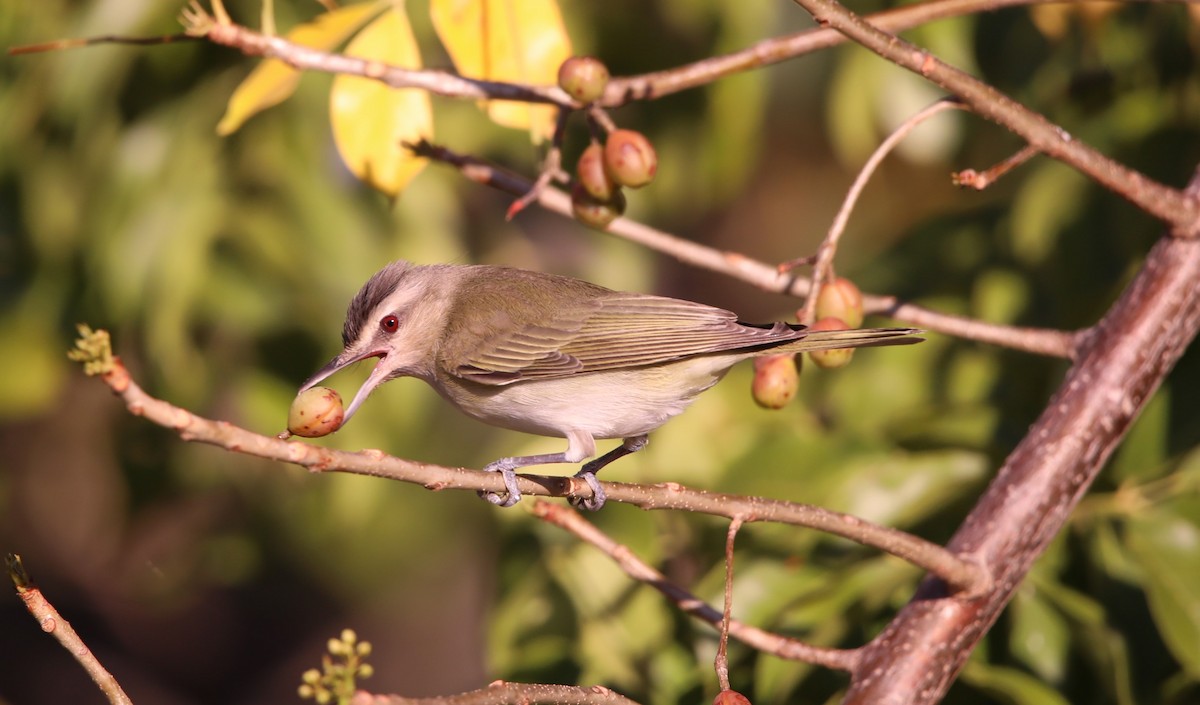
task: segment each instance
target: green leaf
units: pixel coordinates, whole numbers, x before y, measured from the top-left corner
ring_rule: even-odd
[[[962,676],[963,681],[976,688],[994,696],[1001,701],[1015,705],[1072,705],[1059,692],[1028,674],[1018,670],[971,661],[964,669]]]
[[[1178,514],[1161,506],[1133,519],[1127,524],[1126,541],[1133,559],[1141,565],[1145,573],[1143,581],[1152,614],[1170,651],[1193,677],[1200,678],[1200,528],[1195,521],[1183,517],[1200,517],[1200,500],[1190,498],[1185,502],[1178,502],[1175,506],[1187,508]]]
[[[1171,396],[1169,387],[1165,387],[1152,397],[1131,428],[1110,466],[1109,475],[1117,482],[1130,480],[1142,482],[1159,477],[1167,470],[1168,440],[1171,417]]]
[[[1017,593],[1009,609],[1012,626],[1009,640],[1012,653],[1045,680],[1055,683],[1061,683],[1065,675],[1072,630],[1063,615],[1048,602],[1043,595],[1034,588],[1027,586]]]

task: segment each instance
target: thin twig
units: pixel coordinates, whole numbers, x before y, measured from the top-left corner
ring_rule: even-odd
[[[7,51],[8,55],[12,56],[57,51],[107,44],[145,46],[185,42],[201,41],[202,38],[184,33],[151,37],[132,37],[113,35],[106,35],[77,39],[64,39],[32,44],[9,47]]]
[[[534,516],[565,530],[602,551],[633,579],[651,586],[676,604],[680,610],[715,627],[720,627],[724,614],[681,587],[672,583],[661,573],[641,560],[626,546],[615,541],[571,508],[542,500],[536,500],[531,508]],[[835,649],[815,646],[730,619],[727,632],[742,642],[759,651],[787,659],[816,664],[838,670],[853,671],[857,658],[857,650]]]
[[[40,590],[32,584],[18,555],[8,554],[6,561],[9,576],[27,609],[44,631],[54,636],[65,649],[74,657],[113,705],[131,705],[131,701],[113,675],[106,670],[86,644],[65,618],[61,615]]]
[[[694,266],[721,273],[771,292],[803,297],[810,293],[810,280],[798,274],[780,271],[777,266],[758,261],[738,252],[720,250],[669,234],[622,216],[611,222],[604,231],[626,239]],[[930,310],[891,296],[864,295],[865,313],[880,314],[929,330],[1036,354],[1067,358],[1073,355],[1078,334],[1049,329],[999,325]],[[527,178],[474,157],[458,154],[447,148],[424,141],[406,145],[417,154],[456,167],[465,178],[499,190],[518,195],[526,192],[531,182]],[[571,218],[570,196],[556,189],[545,189],[538,198],[539,206]]]
[[[496,681],[483,688],[454,695],[413,698],[396,695],[378,695],[360,691],[351,699],[351,705],[512,705],[518,703],[525,705],[545,704],[580,705],[638,705],[638,703],[608,688],[601,686],[573,686],[546,684],[533,684]]]
[[[612,108],[636,100],[649,100],[709,84],[721,78],[779,63],[848,42],[847,38],[839,32],[829,28],[817,27],[792,34],[768,39],[729,54],[710,57],[688,64],[642,75],[611,78],[600,104]],[[866,19],[881,29],[898,32],[942,19],[975,14],[1010,7],[1063,2],[1056,0],[930,0],[868,15]]]
[[[981,172],[974,169],[965,169],[952,174],[952,181],[955,185],[982,191],[1015,168],[1023,164],[1041,152],[1037,148],[1027,145],[1009,157]]]
[[[506,213],[506,220],[511,220],[539,197],[542,191],[546,189],[552,180],[557,180],[567,177],[561,168],[562,162],[562,146],[568,120],[572,111],[560,107],[550,146],[544,160],[538,177],[529,189],[510,205]]]
[[[501,99],[555,105],[566,108],[581,108],[558,86],[535,86],[471,79],[447,71],[410,69],[386,64],[379,61],[353,57],[323,51],[297,44],[279,36],[270,36],[240,25],[216,21],[201,10],[193,8],[185,17],[189,34],[203,37],[216,44],[237,49],[245,54],[277,59],[296,69],[357,76],[379,81],[393,88],[418,88],[439,96],[477,100]]]
[[[815,319],[816,304],[822,287],[833,276],[833,262],[841,236],[844,232],[850,216],[867,183],[885,157],[914,129],[928,119],[944,111],[954,109],[965,109],[963,105],[955,99],[941,99],[907,119],[876,148],[857,175],[817,252],[812,276],[811,293],[806,299],[800,318],[800,323],[811,324]]]
[[[721,690],[730,690],[728,659],[727,652],[733,597],[734,551],[736,536],[744,521],[739,517],[734,517],[728,526],[725,550],[725,570],[724,599],[721,623],[719,644],[714,663],[715,670]]]

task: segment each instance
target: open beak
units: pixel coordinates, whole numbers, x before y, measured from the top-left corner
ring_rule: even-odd
[[[359,388],[355,396],[343,414],[342,426],[346,423],[368,397],[372,391],[386,380],[389,370],[382,364],[386,357],[386,351],[372,351],[360,355],[344,358],[340,355],[334,358],[303,383],[298,391],[302,392],[309,389],[341,370],[355,363],[374,357],[379,358],[371,373]]]

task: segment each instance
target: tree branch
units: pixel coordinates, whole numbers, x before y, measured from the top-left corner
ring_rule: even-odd
[[[611,222],[604,232],[626,239],[689,264],[723,274],[769,291],[802,298],[809,295],[811,279],[792,273],[781,273],[777,267],[736,252],[715,249],[659,230],[625,217],[620,217]],[[1049,329],[999,325],[930,310],[891,296],[864,295],[864,308],[867,313],[884,315],[925,329],[1032,353],[1058,357],[1072,357],[1078,334]],[[514,195],[528,193],[532,182],[524,177],[471,156],[461,155],[447,148],[427,142],[406,145],[417,154],[456,167],[465,178]],[[570,195],[549,187],[538,194],[537,203],[547,210],[572,218]]]
[[[1170,226],[1172,234],[1192,237],[1200,235],[1200,199],[1159,183],[1109,158],[1071,135],[1067,131],[987,84],[943,62],[925,50],[881,29],[850,11],[835,0],[793,0],[811,14],[821,24],[833,28],[891,62],[919,74],[958,97],[977,114],[1008,129],[1028,142],[1030,146],[1071,166]]]
[[[627,547],[615,541],[572,509],[541,500],[535,500],[532,508],[534,516],[563,529],[592,545],[610,557],[618,567],[633,579],[651,586],[673,602],[683,612],[719,628],[725,615],[681,587],[672,583],[660,572],[641,560]],[[816,664],[837,670],[852,671],[858,661],[858,650],[834,649],[815,646],[798,640],[772,633],[730,618],[727,632],[754,649],[782,658]]]
[[[855,673],[845,703],[859,705],[929,704],[940,700],[974,648],[999,615],[1033,563],[1059,531],[1131,425],[1200,328],[1200,239],[1164,237],[1152,248],[1141,271],[1085,341],[1078,358],[1044,412],[1012,454],[948,546],[956,554],[976,556],[994,577],[994,588],[975,599],[952,599],[938,579],[926,579],[913,599],[876,639],[866,646],[861,669]],[[1200,169],[1188,189],[1190,197],[1200,193]]]
[[[780,37],[771,38],[730,54],[712,57],[669,69],[636,76],[611,78],[601,102],[608,107],[616,107],[633,100],[648,100],[705,85],[723,77],[781,62],[845,43],[848,38],[837,30],[819,27]],[[878,28],[892,32],[898,32],[938,20],[996,10],[1007,7],[1057,3],[1063,0],[933,0],[867,15],[867,19]]]
[[[303,466],[315,472],[341,472],[387,478],[421,485],[431,490],[454,489],[497,492],[506,490],[500,474],[422,463],[390,456],[378,450],[345,452],[257,434],[227,422],[207,419],[148,395],[134,381],[118,357],[111,357],[106,370],[96,370],[105,383],[123,399],[129,412],[176,431],[183,440],[211,444],[232,451]],[[752,521],[765,521],[811,527],[888,552],[942,577],[955,588],[972,594],[988,588],[988,578],[975,564],[918,537],[820,507],[764,498],[712,493],[672,483],[655,485],[603,482],[609,500],[632,504],[645,509],[678,509]],[[518,474],[519,487],[524,494],[561,497],[590,496],[592,491],[581,478]],[[88,337],[76,343],[81,350],[88,346]],[[86,363],[83,355],[75,357]]]
[[[511,704],[530,705],[542,703],[549,705],[639,705],[634,701],[603,686],[586,687],[544,684],[531,684],[496,681],[484,688],[455,695],[413,698],[396,695],[375,695],[365,692],[358,692],[351,701],[351,705],[507,705]]]
[[[9,576],[27,609],[44,631],[52,635],[79,663],[112,705],[132,705],[132,702],[114,676],[104,668],[95,655],[69,623],[50,602],[41,591],[31,583],[19,556],[9,553],[6,560]]]

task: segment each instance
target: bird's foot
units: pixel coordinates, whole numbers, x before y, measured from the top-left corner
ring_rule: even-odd
[[[603,507],[606,501],[606,494],[596,476],[594,471],[586,466],[574,476],[584,480],[592,491],[592,496],[587,498],[581,497],[571,497],[568,501],[572,506],[590,511],[597,511]]]
[[[500,472],[506,489],[504,493],[482,490],[476,493],[491,504],[504,508],[511,507],[521,500],[522,495],[517,485],[517,480],[514,468],[502,461],[496,461],[484,467],[483,470],[489,472]]]

